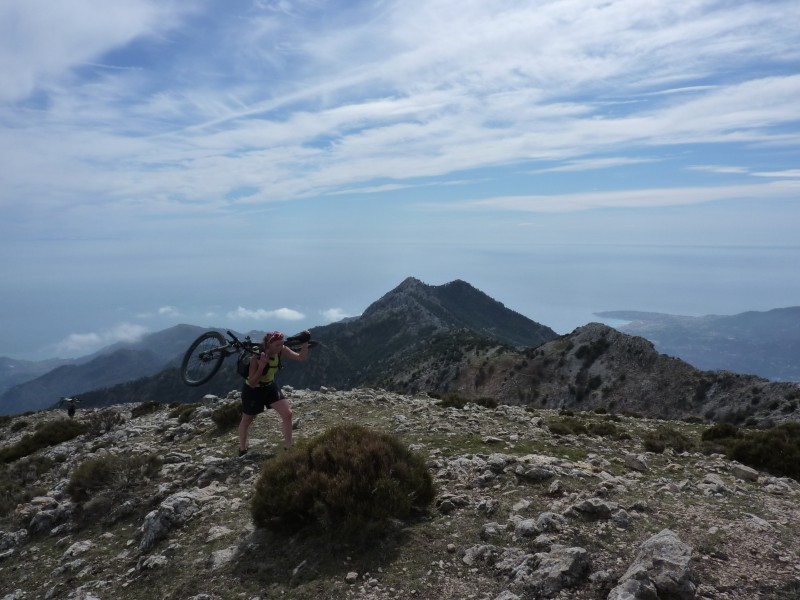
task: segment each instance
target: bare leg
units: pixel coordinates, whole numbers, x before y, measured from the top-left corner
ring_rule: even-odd
[[[239,429],[239,440],[240,450],[247,450],[247,446],[248,432],[250,426],[255,418],[255,415],[242,414],[242,418],[240,422]]]
[[[270,407],[280,414],[282,421],[281,425],[286,448],[290,448],[293,442],[292,435],[292,409],[287,399],[282,399],[273,403]]]

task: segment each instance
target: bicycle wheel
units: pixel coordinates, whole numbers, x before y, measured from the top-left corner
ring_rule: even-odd
[[[191,386],[198,386],[210,380],[220,368],[226,355],[220,349],[228,344],[222,334],[215,331],[210,331],[203,334],[194,341],[185,354],[181,366],[181,377],[185,384]]]

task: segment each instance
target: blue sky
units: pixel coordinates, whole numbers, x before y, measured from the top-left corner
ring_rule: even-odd
[[[800,304],[798,225],[800,220],[800,2],[707,0],[409,1],[128,0],[9,0],[0,5],[0,281],[0,357],[75,356],[181,322],[246,330],[279,328],[291,332],[356,314],[410,275],[434,286],[462,278],[511,308],[564,333],[591,320],[594,310],[633,309],[684,314],[728,314]]]

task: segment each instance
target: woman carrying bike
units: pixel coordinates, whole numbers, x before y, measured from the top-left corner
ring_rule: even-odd
[[[284,345],[284,333],[277,331],[266,333],[263,339],[263,352],[251,358],[249,372],[242,388],[242,417],[239,427],[239,456],[246,454],[248,449],[248,431],[255,417],[267,408],[273,408],[281,417],[281,426],[286,448],[290,448],[293,442],[292,435],[293,431],[292,410],[288,401],[283,395],[275,380],[283,358],[298,361],[305,361],[308,357],[308,343],[311,334],[307,329],[301,336],[305,338],[298,353]]]

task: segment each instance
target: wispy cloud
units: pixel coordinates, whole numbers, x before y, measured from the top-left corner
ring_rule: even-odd
[[[8,157],[0,203],[10,207],[19,195],[47,198],[47,206],[28,206],[26,214],[49,210],[82,215],[81,205],[114,204],[110,217],[123,220],[185,212],[232,210],[237,200],[219,200],[245,184],[255,190],[245,202],[258,203],[342,192],[379,193],[408,188],[411,180],[528,161],[565,161],[543,171],[564,172],[637,164],[646,160],[591,157],[624,147],[641,149],[691,143],[738,144],[777,141],[775,127],[799,123],[800,74],[725,79],[715,73],[735,59],[743,68],[761,61],[797,59],[796,36],[786,24],[800,15],[796,3],[777,0],[767,11],[750,4],[721,7],[709,2],[648,5],[645,19],[642,5],[630,1],[527,4],[520,2],[502,6],[436,1],[420,12],[400,3],[383,3],[372,12],[364,5],[331,27],[311,17],[319,8],[298,4],[288,11],[257,3],[244,14],[220,12],[201,16],[219,35],[205,36],[202,44],[176,45],[169,36],[189,35],[182,8],[139,0],[111,10],[105,4],[87,0],[54,13],[38,0],[4,9],[23,24],[19,32],[1,31],[5,103],[0,109],[0,122],[15,123],[3,129],[1,148]],[[80,70],[91,62],[119,68],[93,73]],[[60,184],[42,195],[42,172]],[[711,76],[715,83],[694,84]],[[177,76],[191,69],[194,77]]]
[[[749,172],[747,168],[735,166],[713,165],[694,165],[687,168],[691,170],[724,174],[745,174]]]
[[[622,166],[656,162],[657,159],[632,158],[618,157],[609,157],[607,158],[601,158],[578,160],[568,161],[566,164],[556,167],[534,170],[533,173],[559,172],[582,171],[590,170],[605,169]]]
[[[258,321],[273,320],[298,321],[304,319],[305,315],[298,311],[287,308],[282,308],[270,310],[262,309],[248,309],[240,306],[236,309],[227,313],[228,318],[236,320],[254,320]]]
[[[752,173],[752,175],[760,177],[777,178],[800,178],[800,169],[790,169],[788,170],[778,171],[756,172]]]
[[[716,201],[751,199],[765,200],[796,197],[797,187],[787,182],[785,185],[776,183],[757,185],[692,188],[656,188],[619,191],[545,195],[507,196],[437,206],[443,210],[495,210],[529,212],[571,212],[594,209],[611,208],[648,208],[697,204]]]
[[[167,305],[168,306],[163,306],[159,308],[157,312],[159,316],[170,317],[178,317],[182,314],[176,307]]]
[[[345,311],[340,308],[331,308],[320,311],[321,316],[322,316],[326,323],[330,323],[339,321],[346,318],[353,316],[349,314]]]
[[[74,333],[57,343],[54,348],[57,355],[67,355],[72,356],[86,354],[118,342],[137,342],[149,331],[146,327],[128,323],[121,323],[109,330],[100,332]]]

